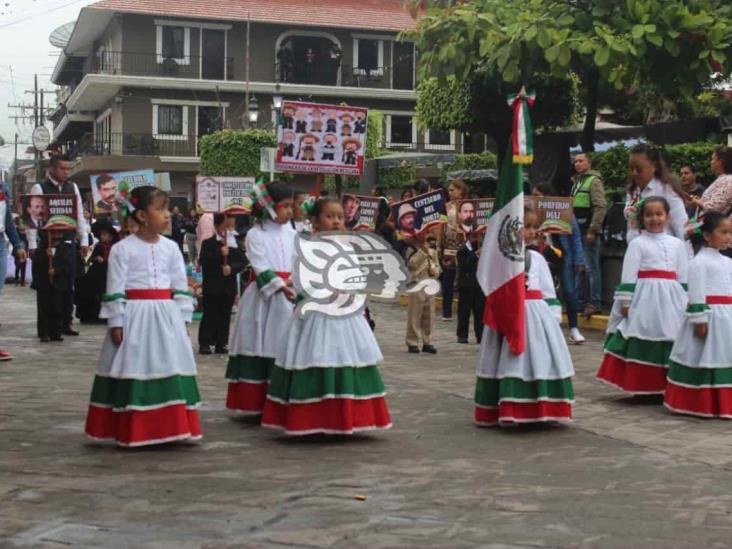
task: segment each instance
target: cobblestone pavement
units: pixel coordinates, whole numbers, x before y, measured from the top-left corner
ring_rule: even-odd
[[[362,437],[286,439],[245,421],[229,419],[224,409],[224,358],[212,356],[199,360],[204,441],[198,446],[174,445],[128,451],[88,444],[82,436],[86,405],[104,327],[82,327],[82,337],[59,344],[39,344],[34,337],[34,294],[29,290],[9,287],[0,299],[0,343],[17,354],[15,360],[0,366],[0,547],[283,547],[728,547],[732,536],[731,489],[732,436],[730,423],[670,416],[657,401],[625,399],[592,379],[601,357],[601,334],[571,351],[576,361],[576,422],[568,428],[478,429],[472,425],[472,396],[477,345],[456,345],[453,323],[437,322],[437,356],[408,355],[404,345],[405,309],[395,305],[374,305],[373,312],[386,359],[382,369],[395,427],[387,433]]]

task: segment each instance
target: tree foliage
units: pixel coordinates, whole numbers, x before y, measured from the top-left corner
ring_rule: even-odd
[[[224,130],[202,137],[199,142],[200,160],[200,171],[202,175],[217,176],[234,176],[269,177],[269,174],[260,172],[260,150],[264,147],[277,147],[277,141],[275,133],[271,131],[252,129],[248,130]]]
[[[473,0],[445,7],[443,2],[427,2],[428,8],[411,35],[420,53],[420,73],[422,77],[455,75],[462,82],[479,72],[489,74],[516,90],[523,84],[534,88],[536,74],[562,79],[572,70],[581,77],[587,114],[583,147],[591,148],[599,91],[607,86],[629,91],[645,82],[670,95],[692,95],[697,93],[714,72],[722,70],[732,56],[732,3],[726,0]],[[537,109],[543,96],[538,94]]]

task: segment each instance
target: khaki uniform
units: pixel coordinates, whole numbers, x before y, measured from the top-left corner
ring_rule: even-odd
[[[432,335],[435,319],[435,297],[427,295],[423,290],[415,293],[408,293],[408,310],[406,342],[408,346],[432,345]],[[425,250],[421,248],[411,253],[408,259],[408,265],[413,281],[418,282],[425,279],[439,277],[441,271],[437,251],[433,249]]]

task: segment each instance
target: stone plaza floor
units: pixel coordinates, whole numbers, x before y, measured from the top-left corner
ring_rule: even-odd
[[[586,345],[571,348],[577,370],[575,420],[571,427],[479,429],[472,424],[472,398],[478,345],[457,345],[454,334],[455,322],[436,322],[438,355],[407,355],[404,340],[406,309],[391,303],[371,307],[386,360],[382,368],[394,429],[370,436],[289,439],[245,421],[231,419],[225,410],[225,359],[217,356],[198,358],[204,440],[196,446],[177,445],[129,450],[89,444],[82,435],[88,398],[104,326],[81,326],[82,336],[60,343],[40,344],[35,337],[35,295],[30,289],[10,287],[0,296],[0,345],[15,353],[15,360],[0,365],[0,547],[109,547],[113,548],[324,547],[729,547],[732,543],[732,423],[673,416],[665,412],[658,399],[628,399],[592,379],[601,358],[602,334],[590,334]]]

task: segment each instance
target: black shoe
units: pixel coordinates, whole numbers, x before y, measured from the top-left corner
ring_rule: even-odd
[[[227,346],[222,346],[224,347],[216,347],[215,352],[217,354],[228,354],[229,352],[229,350]]]
[[[212,353],[211,348],[208,346],[204,346],[199,348],[199,354],[204,355],[211,355]]]
[[[57,336],[52,336],[50,339],[50,341],[57,342],[61,342],[64,340],[62,336],[60,335],[55,335]]]
[[[41,343],[47,343],[51,341],[51,338],[47,336],[43,336],[39,338]]]
[[[408,352],[417,354],[420,353],[419,347],[410,345],[409,347],[408,345]]]
[[[424,345],[422,348],[422,352],[428,353],[431,354],[437,354],[437,349],[432,345]]]
[[[79,336],[79,332],[70,327],[68,327],[63,330],[63,334],[69,336]]]
[[[468,344],[469,342],[467,338],[458,338],[457,342],[460,344]]]

